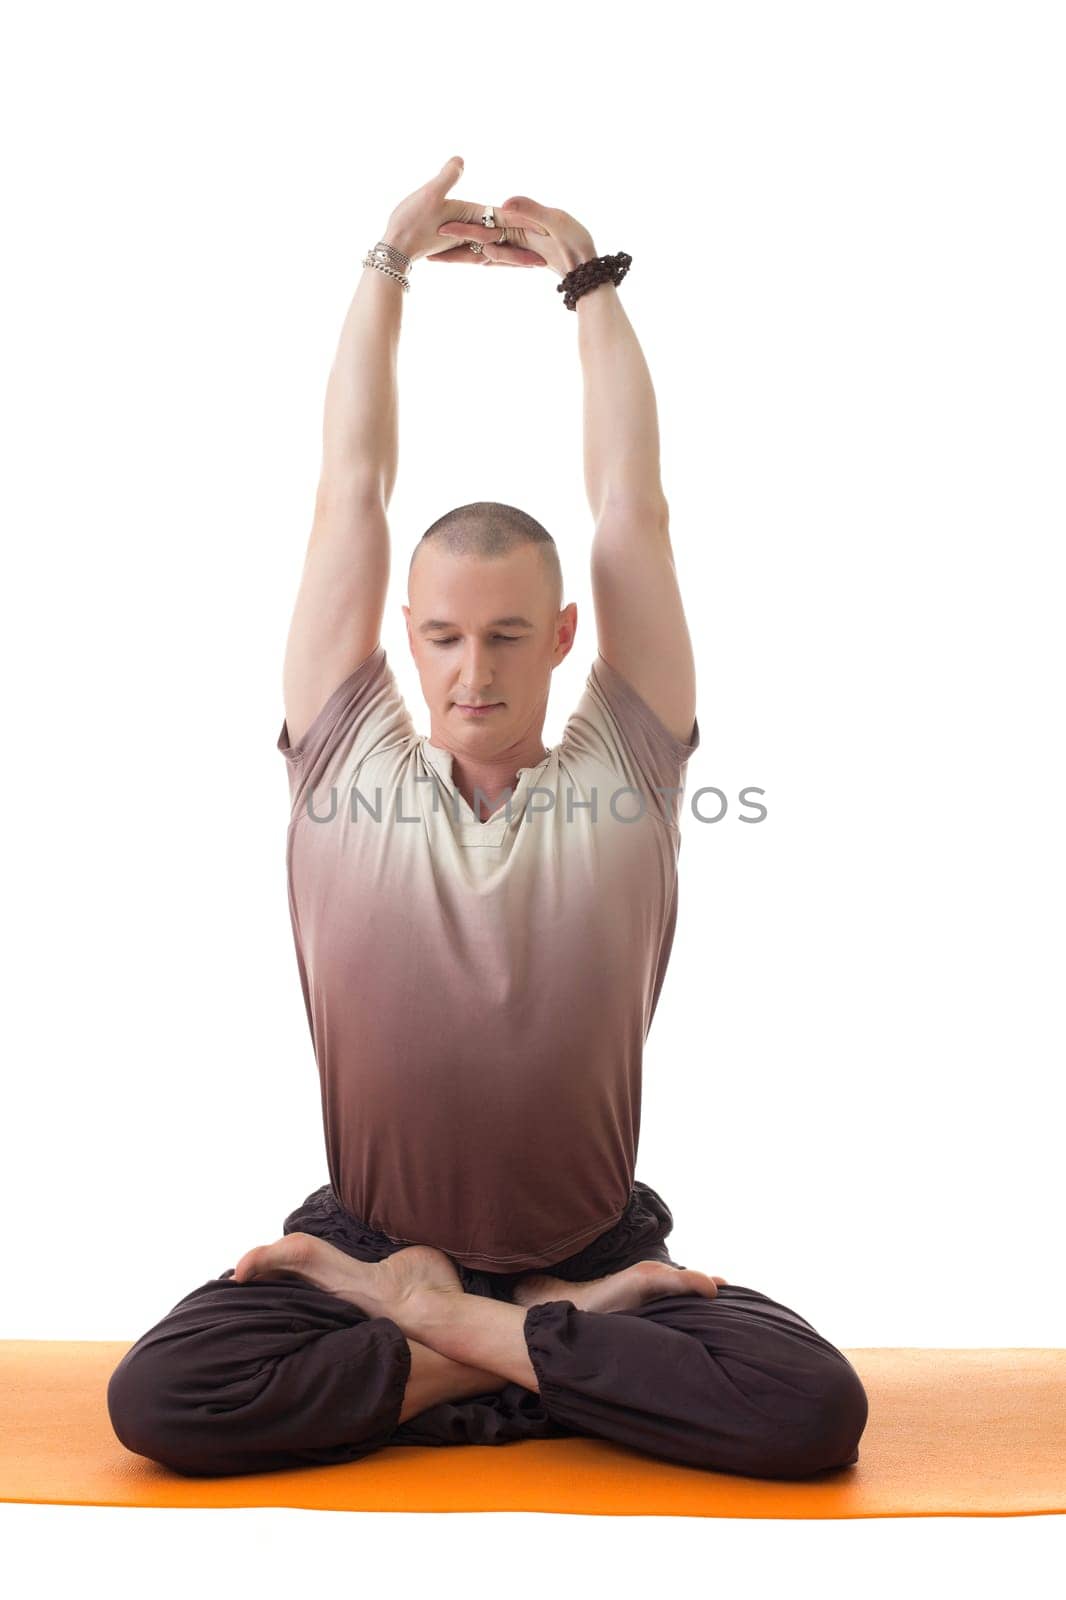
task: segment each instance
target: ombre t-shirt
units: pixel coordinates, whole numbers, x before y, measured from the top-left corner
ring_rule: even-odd
[[[698,719],[688,744],[676,739],[626,679],[598,655],[561,740],[535,767],[519,769],[512,792],[483,823],[452,782],[450,754],[417,734],[381,644],[330,696],[295,747],[284,723],[277,743],[287,762],[292,806],[287,845],[289,902],[297,959],[320,1079],[329,1178],[342,1206],[396,1242],[431,1244],[467,1267],[509,1273],[550,1266],[581,1249],[621,1217],[633,1185],[640,1124],[642,1053],[671,952],[677,913],[677,864],[686,761],[699,744]]]

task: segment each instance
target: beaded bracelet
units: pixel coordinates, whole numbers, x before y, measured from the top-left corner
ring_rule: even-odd
[[[617,286],[627,273],[632,262],[632,257],[624,251],[613,255],[598,256],[578,265],[563,277],[555,289],[564,295],[564,303],[567,309],[576,310],[577,301],[583,294],[609,280]]]

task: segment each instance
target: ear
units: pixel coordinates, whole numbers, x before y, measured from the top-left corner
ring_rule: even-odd
[[[577,602],[571,602],[560,612],[557,627],[557,635],[554,666],[559,664],[570,652],[575,641],[577,622]]]

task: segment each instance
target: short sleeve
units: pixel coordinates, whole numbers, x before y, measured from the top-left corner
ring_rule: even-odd
[[[677,739],[632,685],[600,655],[594,660],[581,698],[564,731],[563,747],[566,754],[594,760],[622,779],[623,784],[640,791],[649,815],[654,815],[671,827],[678,827],[682,806],[687,762],[700,743],[699,719],[695,718],[689,742]],[[633,814],[637,804],[635,797],[617,801],[620,813]]]
[[[310,792],[327,791],[334,784],[341,790],[350,779],[354,779],[365,758],[390,745],[418,737],[382,644],[334,690],[296,744],[290,745],[286,720],[276,742],[287,763],[293,819],[305,805]]]

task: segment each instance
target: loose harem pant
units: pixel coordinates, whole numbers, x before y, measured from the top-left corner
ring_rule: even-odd
[[[730,1283],[715,1296],[665,1295],[628,1311],[588,1312],[562,1298],[528,1306],[523,1330],[539,1393],[513,1382],[474,1398],[440,1403],[398,1423],[412,1357],[399,1325],[297,1279],[235,1282],[230,1269],[189,1292],[128,1350],[108,1380],[107,1400],[112,1426],[124,1446],[187,1476],[217,1476],[353,1461],[383,1446],[491,1444],[578,1435],[598,1437],[671,1462],[757,1477],[794,1479],[853,1464],[867,1417],[867,1395],[847,1358],[794,1311],[752,1288]],[[579,1252],[543,1270],[572,1283],[597,1278],[645,1259],[673,1262],[664,1244],[674,1218],[657,1191],[637,1180],[620,1221]],[[284,1232],[314,1233],[358,1260],[375,1262],[402,1247],[343,1209],[329,1184],[313,1192],[284,1222]],[[497,1274],[456,1265],[466,1292],[509,1301],[519,1274]]]

